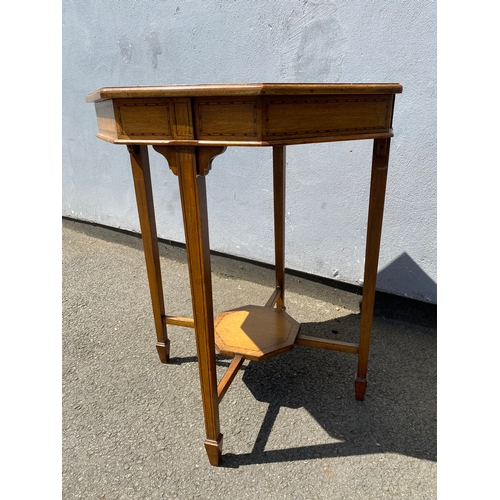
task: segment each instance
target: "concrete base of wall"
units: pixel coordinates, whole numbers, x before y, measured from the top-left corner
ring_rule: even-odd
[[[290,269],[286,269],[286,289],[293,292],[299,291],[315,298],[324,299],[326,295],[330,301],[352,311],[359,312],[362,304],[362,287]],[[376,316],[399,321],[403,321],[431,328],[437,328],[437,305],[399,296],[377,290],[374,313]],[[211,252],[212,272],[222,275],[267,285],[274,283],[273,266],[267,264],[216,252]],[[63,217],[63,226],[79,231],[85,234],[111,242],[142,250],[142,244],[140,234],[99,224],[67,217]],[[164,240],[159,240],[160,256],[186,263],[185,244]]]

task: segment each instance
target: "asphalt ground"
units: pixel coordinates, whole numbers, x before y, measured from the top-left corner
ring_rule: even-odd
[[[291,351],[258,363],[245,361],[220,406],[221,431],[224,436],[221,466],[210,466],[204,448],[204,430],[194,334],[193,329],[168,326],[172,357],[169,364],[160,364],[155,347],[155,335],[144,259],[139,239],[77,222],[63,221],[62,237],[63,274],[62,381],[62,498],[67,499],[213,499],[432,499],[437,497],[436,388],[437,368],[436,329],[425,325],[375,317],[373,326],[367,390],[364,402],[354,400],[355,355],[297,346]],[[355,342],[359,324],[359,296],[292,276],[287,278],[287,312],[302,324],[301,333]],[[263,305],[272,293],[274,281],[269,269],[217,256],[212,259],[215,313],[249,304]],[[192,317],[185,251],[162,243],[160,250],[167,313]],[[231,359],[218,355],[219,379]]]

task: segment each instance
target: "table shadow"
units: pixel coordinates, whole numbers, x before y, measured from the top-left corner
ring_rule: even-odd
[[[244,454],[223,453],[221,466],[230,468],[253,464],[307,460],[318,458],[362,455],[380,453],[395,453],[426,460],[437,461],[436,414],[437,371],[436,334],[434,329],[409,327],[403,323],[375,318],[372,333],[367,392],[363,403],[354,399],[354,380],[357,356],[350,354],[297,346],[291,351],[260,362],[251,362],[245,366],[242,380],[257,400],[268,403],[268,409],[251,452]],[[265,449],[279,413],[282,407],[297,409],[303,407],[336,442],[295,447],[288,447],[282,440],[283,449]],[[302,323],[300,333],[348,341],[357,341],[360,315],[353,314],[339,319],[316,323]],[[307,434],[308,430],[294,426],[294,433]]]

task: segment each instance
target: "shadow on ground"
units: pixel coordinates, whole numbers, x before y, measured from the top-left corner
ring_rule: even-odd
[[[373,328],[367,394],[363,403],[354,399],[354,379],[357,357],[349,354],[297,346],[291,351],[260,362],[250,362],[242,367],[243,373],[242,381],[257,400],[269,405],[251,453],[243,454],[224,454],[221,466],[232,468],[252,464],[298,461],[322,458],[385,453],[398,453],[414,458],[437,461],[436,418],[436,385],[437,363],[435,331],[422,328],[419,332],[408,329],[404,323],[380,319],[375,319]],[[285,408],[304,408],[336,442],[279,449],[267,449],[269,437],[276,429],[278,413]],[[355,342],[359,325],[359,315],[353,314],[341,318],[322,322],[301,324],[301,333],[315,336]],[[172,359],[171,363],[196,362],[196,357]],[[218,356],[218,366],[229,366],[228,358]]]
[[[436,460],[436,353],[433,335],[397,335],[398,325],[394,324],[390,330],[384,325],[383,332],[378,332],[379,322],[375,321],[369,369],[369,383],[365,401],[359,402],[354,399],[354,379],[356,356],[298,346],[286,356],[279,356],[262,363],[251,362],[243,375],[243,381],[256,399],[270,404],[252,452],[246,455],[225,456],[225,466],[235,466],[251,463],[262,463],[387,452],[392,452],[427,460]],[[279,450],[266,451],[266,443],[281,407],[305,408],[324,430],[339,442]],[[343,318],[319,323],[304,323],[301,329],[302,333],[317,336],[351,338],[359,323],[358,315],[350,315]]]
[[[222,464],[217,469],[209,465],[203,445],[205,439],[194,334],[192,330],[173,326],[169,331],[173,355],[168,365],[161,365],[156,354],[154,328],[143,254],[134,248],[63,226],[63,401],[63,498],[155,499],[170,498],[291,498],[359,499],[436,498],[436,328],[423,324],[380,317],[374,319],[366,398],[362,403],[354,399],[355,355],[297,346],[293,350],[261,362],[245,362],[221,404],[221,430],[224,435]],[[297,277],[289,277],[287,311],[300,323],[303,334],[352,342],[358,341],[360,296]],[[273,273],[240,262],[225,264],[215,257],[220,273],[213,272],[215,311],[229,310],[244,304],[264,304],[272,293]],[[184,262],[161,257],[168,310],[185,317],[191,314],[187,267]],[[218,355],[217,375],[220,380],[231,359]],[[409,303],[401,303],[402,313]]]

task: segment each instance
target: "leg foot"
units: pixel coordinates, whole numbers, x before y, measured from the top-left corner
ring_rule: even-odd
[[[363,401],[367,383],[366,379],[369,355],[370,339],[372,326],[380,245],[381,236],[389,154],[390,138],[374,139],[370,192],[365,257],[365,264],[360,329],[360,335],[357,372],[355,382],[355,396],[357,401]]]
[[[147,146],[132,146],[128,146],[130,156],[133,176],[143,245],[152,305],[157,342],[156,346],[161,363],[167,363],[169,356],[169,343],[166,326],[163,320],[165,312],[158,244],[149,161]]]
[[[366,389],[367,385],[367,381],[366,379],[356,378],[355,381],[355,399],[359,401],[363,401],[364,399]]]
[[[156,348],[161,362],[164,363],[168,363],[169,359],[170,351],[170,340],[167,340],[163,343],[157,342],[156,344]]]
[[[204,443],[209,460],[210,464],[214,466],[218,466],[220,462],[222,454],[222,445],[223,435],[219,433],[219,437],[217,441],[207,439]]]
[[[217,466],[221,460],[222,440],[219,421],[219,403],[216,365],[211,273],[207,202],[205,177],[209,170],[213,157],[223,152],[224,148],[210,148],[201,152],[201,148],[178,146],[156,147],[156,151],[166,157],[170,167],[178,176],[182,210],[183,214],[191,293],[202,401],[205,425],[205,447],[211,464]]]

